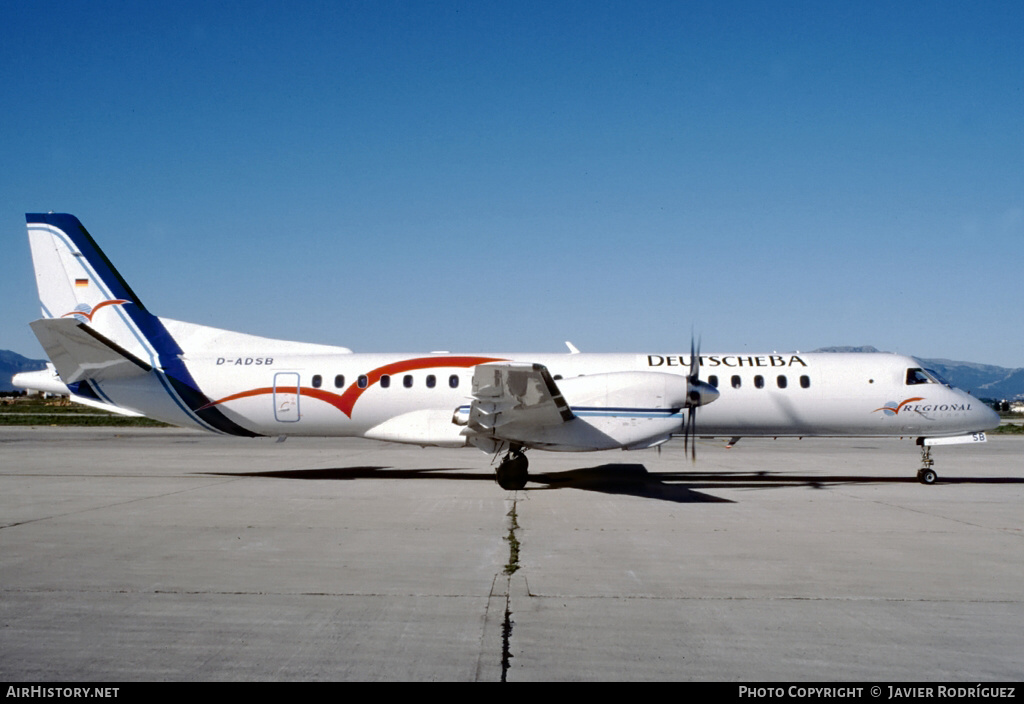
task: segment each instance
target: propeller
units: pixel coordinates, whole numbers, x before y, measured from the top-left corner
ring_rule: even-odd
[[[683,424],[684,440],[684,451],[690,451],[692,461],[696,462],[696,415],[698,407],[712,402],[719,397],[719,392],[714,387],[699,380],[700,352],[700,341],[695,342],[691,332],[691,343],[690,368],[687,376],[688,388],[688,394],[686,406],[688,410],[686,419]]]

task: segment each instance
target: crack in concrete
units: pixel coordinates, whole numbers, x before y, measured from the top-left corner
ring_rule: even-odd
[[[511,665],[510,661],[513,656],[510,651],[510,641],[514,622],[511,620],[510,599],[510,594],[507,594],[503,626],[502,627],[502,655],[501,682],[507,682],[508,671]]]
[[[505,539],[509,544],[509,559],[504,570],[506,578],[505,610],[502,628],[502,647],[501,682],[506,682],[511,663],[510,660],[514,657],[511,653],[510,643],[514,622],[511,617],[511,577],[519,568],[520,544],[515,532],[519,527],[517,519],[517,500],[513,498],[512,509],[508,512],[509,522],[509,530]]]

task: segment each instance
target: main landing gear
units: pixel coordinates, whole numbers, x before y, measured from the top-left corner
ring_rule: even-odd
[[[508,451],[499,464],[496,470],[496,480],[501,488],[507,490],[520,490],[524,488],[529,478],[528,467],[528,460],[523,451],[522,447],[513,447]]]
[[[937,479],[937,474],[932,468],[935,462],[931,457],[930,446],[924,444],[923,438],[919,438],[918,443],[922,448],[922,468],[917,471],[917,479],[923,484],[930,485],[935,483]]]

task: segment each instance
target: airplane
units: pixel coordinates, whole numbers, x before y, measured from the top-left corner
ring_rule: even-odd
[[[701,354],[691,338],[689,354],[665,351],[618,354],[582,353],[569,342],[567,354],[490,353],[357,354],[344,347],[277,340],[159,317],[150,312],[75,216],[68,214],[28,214],[26,220],[43,317],[29,324],[73,399],[140,414],[175,425],[236,436],[351,436],[424,446],[475,447],[493,456],[497,483],[505,490],[523,489],[529,480],[527,450],[575,452],[656,448],[678,435],[695,445],[699,410],[702,437],[730,437],[730,447],[742,437],[916,437],[922,453],[921,483],[933,484],[937,479],[929,449],[935,444],[985,442],[985,432],[999,425],[999,415],[965,391],[953,387],[912,357],[882,353],[825,353]]]
[[[11,381],[12,385],[26,390],[60,396],[72,396],[71,392],[61,379],[52,363],[47,363],[45,369],[26,372],[20,372],[12,376]]]
[[[59,396],[68,396],[70,401],[111,413],[134,417],[142,417],[141,413],[106,403],[99,402],[93,399],[76,395],[68,387],[63,381],[52,363],[47,363],[45,369],[26,372],[20,372],[14,375],[11,380],[12,385],[26,390]]]

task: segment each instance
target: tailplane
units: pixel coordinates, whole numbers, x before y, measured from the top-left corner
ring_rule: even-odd
[[[183,350],[160,318],[151,314],[76,217],[69,214],[27,214],[27,225],[43,319],[32,324],[32,328],[71,393],[179,425],[200,427],[212,431],[240,435],[255,435],[215,409],[205,408],[210,400],[199,388],[183,359]],[[179,323],[179,330],[192,333],[197,327]]]

